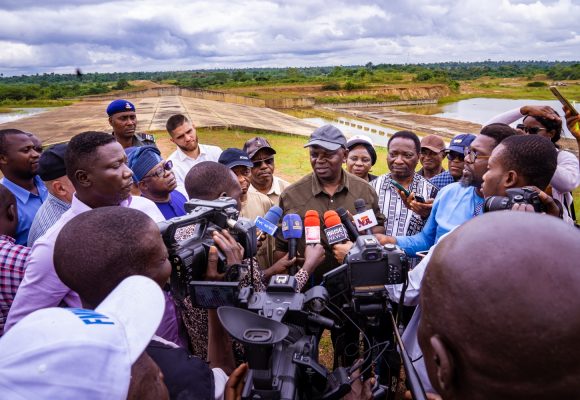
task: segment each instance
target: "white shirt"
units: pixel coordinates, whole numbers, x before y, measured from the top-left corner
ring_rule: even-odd
[[[199,144],[200,153],[196,159],[192,158],[186,154],[178,147],[167,159],[172,161],[173,165],[173,169],[172,170],[175,176],[177,184],[177,189],[188,198],[187,192],[185,190],[184,183],[186,175],[193,166],[203,161],[212,161],[217,162],[222,152],[221,148],[215,146]]]

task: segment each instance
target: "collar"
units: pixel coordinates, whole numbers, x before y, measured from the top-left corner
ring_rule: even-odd
[[[70,204],[60,199],[49,192],[47,198],[47,200],[49,200],[52,202],[56,203],[61,206],[68,208],[70,207]]]
[[[312,172],[312,195],[315,196],[321,193],[325,193],[324,189],[322,184],[314,172]],[[339,184],[335,193],[338,193],[344,189],[349,190],[349,180],[348,173],[345,173],[343,169],[341,169],[341,179]]]
[[[180,161],[184,161],[188,159],[192,160],[196,160],[203,155],[207,154],[204,145],[198,143],[198,145],[200,152],[197,159],[194,159],[186,154],[178,147],[176,148],[177,155]]]
[[[75,215],[83,212],[91,210],[92,208],[87,205],[83,202],[77,197],[76,193],[73,194],[70,210],[75,214]],[[124,207],[129,207],[132,201],[133,196],[130,195],[129,198],[123,201],[119,204],[119,206]]]
[[[43,182],[38,175],[34,175],[33,181],[37,189],[39,194],[35,195],[18,185],[14,183],[5,177],[2,180],[2,184],[13,193],[17,200],[24,204],[28,202],[31,196],[39,197],[43,201],[43,197],[46,198],[47,189]]]
[[[279,196],[279,194],[280,196],[282,191],[281,191],[279,178],[275,176],[273,176],[273,181],[270,189],[267,194],[268,195],[274,194]]]

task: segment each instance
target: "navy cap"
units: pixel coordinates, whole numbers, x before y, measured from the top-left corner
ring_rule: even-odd
[[[110,103],[107,108],[106,111],[109,116],[111,116],[117,113],[130,111],[135,112],[135,106],[130,102],[126,100],[122,99],[117,99]]]
[[[231,169],[236,166],[240,166],[253,167],[253,163],[250,159],[249,155],[241,149],[233,148],[228,148],[222,152],[218,160],[219,163],[224,165]]]
[[[450,142],[450,144],[446,150],[451,151],[457,152],[463,154],[464,148],[469,146],[473,141],[477,137],[472,134],[459,134],[453,138]]]
[[[308,142],[304,147],[319,146],[331,151],[335,151],[342,147],[346,149],[346,139],[343,133],[337,128],[332,125],[328,124],[318,128],[312,133]]]
[[[39,160],[38,174],[43,181],[50,181],[62,177],[66,174],[66,169],[64,159],[68,143],[59,143],[61,144],[56,144],[45,150],[41,154]]]
[[[160,151],[154,146],[143,146],[134,148],[134,150],[127,152],[128,158],[127,164],[133,173],[133,179],[136,183],[141,180],[158,164],[162,161]]]

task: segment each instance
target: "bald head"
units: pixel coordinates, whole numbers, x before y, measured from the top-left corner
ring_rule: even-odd
[[[240,202],[241,188],[236,176],[228,167],[219,163],[211,161],[204,161],[193,166],[186,176],[184,183],[189,199],[195,198],[205,200],[214,200],[223,196],[231,197]]]
[[[56,272],[64,284],[79,294],[85,307],[95,308],[125,277],[135,275],[144,275],[162,284],[169,278],[170,268],[167,262],[167,254],[156,223],[143,212],[129,208],[112,206],[93,209],[71,219],[61,230],[55,243],[53,258]]]
[[[577,267],[580,259],[580,232],[556,218],[543,215],[507,211],[487,214],[467,222],[441,241],[434,252],[422,284],[421,303],[423,310],[419,331],[419,339],[431,381],[445,399],[521,399],[576,398],[580,379],[580,348],[577,343],[580,332],[580,298],[577,294],[580,286],[580,271]]]

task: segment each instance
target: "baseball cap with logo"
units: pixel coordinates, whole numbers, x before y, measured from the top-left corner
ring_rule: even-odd
[[[457,152],[463,154],[465,146],[467,147],[475,140],[476,136],[472,134],[459,134],[452,139],[449,146],[446,150]]]
[[[269,150],[272,155],[277,153],[276,152],[265,138],[261,137],[255,137],[250,139],[244,144],[243,151],[247,153],[251,159],[260,149],[265,149]]]
[[[429,135],[424,137],[423,137],[421,141],[421,148],[426,148],[436,153],[439,153],[445,150],[445,143],[441,137],[437,135]]]
[[[222,152],[218,160],[219,163],[224,165],[231,169],[236,166],[240,166],[253,167],[253,163],[250,159],[249,155],[244,151],[240,149],[234,148],[228,148]]]
[[[107,108],[106,111],[109,117],[117,113],[130,111],[135,112],[135,106],[130,102],[126,100],[122,99],[117,99],[110,103]]]
[[[308,142],[304,147],[319,146],[331,151],[337,150],[341,147],[346,148],[346,139],[343,133],[337,128],[332,125],[328,124],[318,128],[312,133]]]
[[[0,339],[0,391],[2,398],[17,399],[126,399],[131,379],[131,367],[145,350],[161,321],[165,306],[164,296],[158,284],[145,276],[131,276],[122,281],[95,310],[68,308],[48,308],[33,312],[19,322]]]

